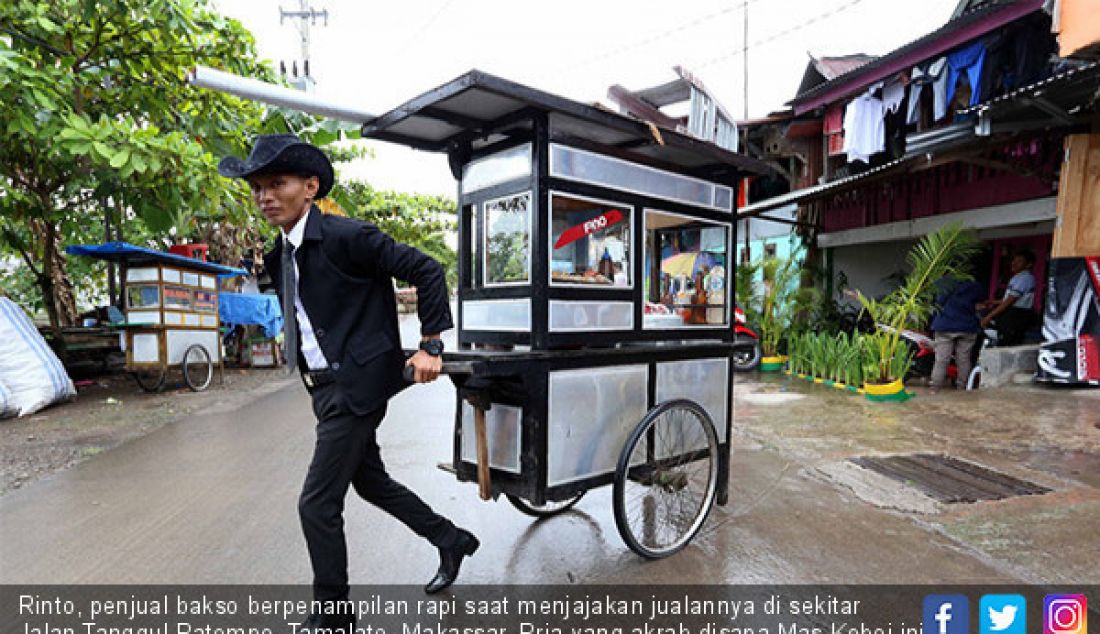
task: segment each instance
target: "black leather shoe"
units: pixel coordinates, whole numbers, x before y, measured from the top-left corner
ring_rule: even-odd
[[[322,615],[311,613],[309,617],[298,627],[297,634],[354,634],[356,623],[356,615]]]
[[[429,594],[434,594],[452,585],[458,575],[462,560],[465,556],[472,556],[481,544],[474,535],[464,529],[458,529],[459,535],[454,544],[448,549],[440,549],[440,566],[436,574],[423,589]]]

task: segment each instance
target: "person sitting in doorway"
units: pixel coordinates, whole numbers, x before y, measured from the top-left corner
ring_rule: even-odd
[[[1021,249],[1014,257],[1011,263],[1012,276],[1009,281],[1003,298],[988,305],[991,309],[981,320],[982,329],[993,327],[997,332],[998,345],[1007,346],[1022,344],[1025,332],[1034,325],[1036,316],[1033,310],[1035,299],[1036,280],[1031,270],[1035,261],[1034,253],[1027,249]]]

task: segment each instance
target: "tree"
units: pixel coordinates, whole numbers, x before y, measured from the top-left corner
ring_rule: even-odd
[[[351,180],[344,183],[340,203],[349,216],[371,222],[399,242],[414,246],[439,261],[447,272],[448,287],[453,289],[457,281],[457,253],[446,243],[446,237],[454,233],[456,226],[456,205],[452,200],[442,197],[376,190],[367,183]]]
[[[910,251],[907,258],[910,270],[902,285],[880,300],[870,299],[857,290],[857,298],[879,328],[867,336],[873,371],[868,374],[868,380],[884,384],[903,379],[911,363],[906,347],[901,340],[901,332],[906,329],[917,329],[928,320],[934,307],[935,283],[945,277],[960,280],[973,279],[967,266],[980,249],[980,243],[972,232],[965,229],[961,222],[956,221],[948,224],[936,231],[923,237]]]
[[[275,73],[257,60],[252,35],[237,22],[209,11],[204,0],[8,0],[0,8],[0,144],[0,252],[18,256],[37,283],[52,326],[59,327],[75,320],[75,304],[61,249],[62,241],[99,241],[104,212],[115,222],[135,220],[154,234],[194,231],[197,219],[221,218],[249,223],[250,210],[242,190],[216,175],[216,157],[243,152],[250,134],[264,128],[262,107],[225,94],[193,88],[181,82],[187,70],[199,63],[270,81]]]

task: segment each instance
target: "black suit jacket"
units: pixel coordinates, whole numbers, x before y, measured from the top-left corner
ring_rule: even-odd
[[[323,213],[314,205],[306,222],[301,246],[295,252],[299,272],[298,295],[313,327],[318,343],[352,410],[361,415],[382,407],[389,398],[408,386],[402,375],[405,359],[400,344],[393,277],[408,282],[417,288],[421,334],[436,334],[453,327],[443,267],[437,261],[413,248],[395,241],[371,223]],[[281,236],[275,248],[264,256],[265,265],[282,299],[281,261],[283,242]]]

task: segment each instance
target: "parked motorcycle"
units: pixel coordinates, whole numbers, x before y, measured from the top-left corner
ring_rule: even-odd
[[[762,354],[758,333],[748,325],[744,311],[739,306],[735,306],[734,339],[733,367],[736,372],[747,372],[755,370],[761,362]]]

